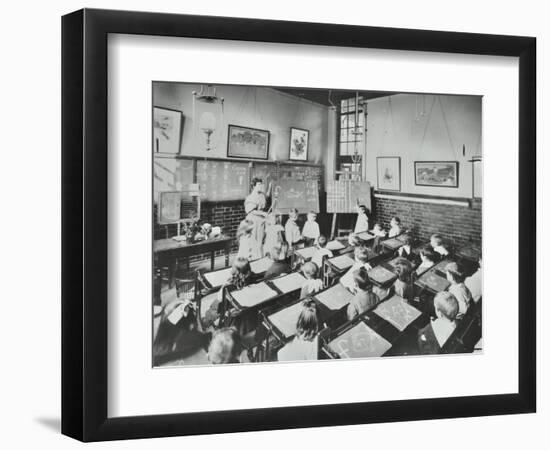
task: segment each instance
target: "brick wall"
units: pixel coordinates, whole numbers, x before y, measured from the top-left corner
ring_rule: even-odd
[[[375,197],[373,203],[373,217],[376,222],[381,222],[387,229],[392,216],[399,216],[405,228],[412,231],[414,238],[420,241],[427,242],[432,234],[437,233],[441,234],[449,245],[456,247],[472,244],[481,245],[482,219],[482,199],[471,199],[469,207],[415,202],[398,199],[379,198]]]

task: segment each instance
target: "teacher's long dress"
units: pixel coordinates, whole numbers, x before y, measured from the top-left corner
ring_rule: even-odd
[[[252,237],[257,245],[254,246],[254,253],[250,259],[257,259],[263,256],[262,252],[265,233],[265,217],[255,214],[255,211],[261,211],[266,205],[266,199],[264,194],[260,193],[255,193],[253,192],[247,196],[244,203],[245,211],[247,214],[246,218],[252,222],[254,227],[252,233]]]

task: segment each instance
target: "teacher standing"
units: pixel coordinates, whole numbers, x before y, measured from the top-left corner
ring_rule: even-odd
[[[265,186],[262,179],[253,177],[251,185],[252,191],[246,198],[244,204],[245,211],[247,215],[246,219],[250,221],[253,225],[252,234],[252,238],[256,241],[258,248],[262,249],[265,233],[265,220],[268,214],[263,210],[265,210],[267,203],[266,192],[265,191]]]

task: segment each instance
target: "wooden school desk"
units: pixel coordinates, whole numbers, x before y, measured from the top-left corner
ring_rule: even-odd
[[[363,317],[351,322],[340,329],[335,335],[331,337],[330,341],[323,346],[324,353],[330,358],[334,359],[347,358],[361,358],[378,357],[382,356],[391,348],[391,344],[365,323]]]
[[[420,305],[410,302],[397,295],[394,295],[387,300],[382,302],[373,309],[366,313],[366,319],[368,324],[378,333],[391,343],[392,347],[386,354],[386,356],[394,356],[401,355],[416,354],[418,350],[417,345],[417,336],[418,330],[427,324],[429,320],[429,316],[421,311]]]
[[[429,269],[415,281],[415,285],[420,289],[435,294],[438,292],[447,290],[450,285],[446,278],[445,271],[445,266],[451,262],[450,260],[443,260]]]
[[[323,282],[325,286],[330,285],[332,281],[347,272],[353,265],[355,263],[354,254],[349,252],[325,260],[323,271]],[[369,250],[369,256],[367,262],[372,266],[378,265],[382,261],[388,259],[391,255],[386,253],[378,254],[376,252]]]
[[[311,260],[315,253],[317,252],[318,248],[317,246],[311,246],[295,250],[292,256],[292,267],[297,267],[295,266],[301,265]],[[333,253],[333,256],[337,256],[345,253],[350,251],[350,247],[339,240],[334,240],[329,242],[328,242],[325,248],[329,250]]]
[[[397,295],[393,296],[361,315],[334,332],[324,349],[326,354],[332,358],[359,358],[400,355],[413,353],[416,349],[416,333],[428,320],[426,315]]]
[[[465,246],[458,249],[455,254],[456,259],[463,265],[465,272],[467,277],[472,275],[479,267],[479,263],[480,251],[479,247],[473,245]]]
[[[344,254],[327,259],[325,261],[326,268],[325,273],[330,272],[334,272],[338,274],[342,274],[351,267],[354,263],[354,255],[349,253]]]
[[[393,252],[397,250],[404,245],[404,242],[398,237],[393,238],[387,239],[381,242],[382,247],[383,247],[391,252]]]
[[[366,231],[364,232],[363,232],[356,234],[357,237],[362,240],[366,244],[375,239],[375,236],[372,234]]]
[[[202,291],[203,294],[221,288],[230,278],[232,269],[230,266],[225,268],[208,272],[203,272],[199,270],[196,271],[196,285],[195,283],[196,291],[196,297]],[[262,279],[272,262],[269,258],[263,257],[250,263],[251,269],[253,273],[258,281]]]
[[[379,264],[367,272],[369,278],[376,287],[384,288],[390,286],[397,278],[392,266],[387,266],[384,264]]]
[[[478,263],[479,259],[481,253],[479,247],[474,245],[467,245],[469,246],[460,247],[455,253],[458,258],[469,261],[473,263]]]
[[[274,345],[278,348],[282,347],[288,342],[293,339],[296,333],[296,326],[299,315],[303,308],[303,299],[299,299],[289,304],[281,307],[267,308],[261,311],[261,324],[264,329],[264,333],[263,337],[266,358],[271,354],[271,346]],[[318,293],[312,297],[316,304],[319,317],[322,324],[326,324],[330,327],[338,316],[343,316],[348,305],[353,295],[342,286],[338,285]]]
[[[172,238],[154,240],[153,247],[155,262],[155,267],[160,267],[164,265],[168,265],[169,269],[170,286],[172,286],[175,275],[178,268],[179,259],[185,258],[186,262],[187,270],[189,270],[190,260],[190,256],[206,253],[211,253],[211,270],[214,270],[215,260],[215,252],[221,250],[225,251],[225,266],[229,266],[229,258],[231,247],[232,238],[222,235],[217,237],[193,243],[188,243],[185,241],[177,241]]]
[[[245,313],[251,322],[257,322],[257,315],[261,308],[265,308],[271,305],[287,303],[299,297],[300,290],[305,282],[305,277],[297,271],[289,274],[283,275],[251,285],[239,290],[233,289],[227,290],[224,294],[225,300],[231,304],[232,308],[232,315],[233,319],[241,320]]]

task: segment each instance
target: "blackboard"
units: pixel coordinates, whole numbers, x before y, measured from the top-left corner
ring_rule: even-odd
[[[202,201],[217,201],[244,200],[249,193],[250,179],[250,169],[248,163],[224,161],[197,160],[197,180],[201,194]]]
[[[288,214],[291,208],[296,208],[302,214],[311,211],[319,212],[319,190],[317,181],[313,180],[299,181],[287,178],[278,180],[274,187],[273,194],[273,211],[283,214]]]
[[[266,189],[269,189],[270,183],[273,189],[277,182],[278,176],[278,165],[276,164],[254,163],[251,170],[251,179],[255,178],[259,178],[263,180]]]
[[[159,200],[159,192],[180,191],[186,191],[191,183],[199,183],[202,201],[227,201],[244,200],[250,191],[250,182],[252,178],[257,177],[263,180],[267,188],[271,182],[273,191],[276,185],[287,188],[288,182],[301,182],[301,184],[290,183],[294,188],[298,187],[305,192],[308,186],[312,188],[315,184],[318,194],[314,197],[312,193],[294,206],[303,212],[311,209],[319,211],[318,203],[321,190],[323,186],[323,167],[319,165],[307,165],[288,162],[250,162],[210,159],[201,159],[190,157],[175,158],[155,157],[154,162],[154,175],[155,203]],[[283,193],[282,200],[283,212],[292,206],[285,206],[286,199]]]
[[[189,184],[194,183],[194,161],[191,159],[155,158],[154,165],[155,189],[157,192],[186,190]]]
[[[194,161],[191,159],[181,159],[177,160],[177,164],[175,178],[175,190],[186,190],[188,185],[194,183]]]
[[[322,167],[316,166],[307,166],[287,164],[282,164],[279,166],[278,177],[278,181],[284,184],[286,180],[307,181],[316,181],[319,190],[322,186]]]

